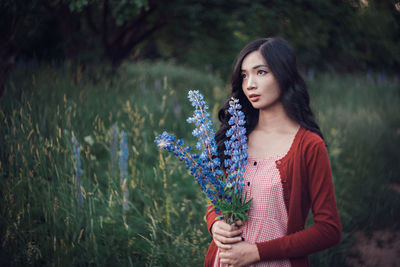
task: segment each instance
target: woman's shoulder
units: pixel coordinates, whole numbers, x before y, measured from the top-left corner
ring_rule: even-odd
[[[312,131],[306,129],[302,127],[299,136],[297,145],[295,149],[295,153],[293,153],[293,160],[299,160],[303,161],[307,164],[313,161],[318,160],[322,158],[327,158],[327,151],[325,143],[323,139],[316,133]]]
[[[300,138],[300,147],[304,149],[302,150],[306,150],[314,148],[321,146],[325,147],[325,143],[323,139],[316,133],[310,130],[303,128],[301,128],[302,134]]]

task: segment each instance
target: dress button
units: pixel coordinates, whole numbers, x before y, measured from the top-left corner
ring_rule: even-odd
[[[258,165],[257,164],[256,160],[254,163],[254,166]]]
[[[250,182],[248,182],[247,185],[250,186]]]
[[[281,165],[281,161],[279,160],[275,163],[277,163],[277,165]]]

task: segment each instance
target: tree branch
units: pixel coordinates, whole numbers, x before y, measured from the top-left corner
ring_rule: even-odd
[[[147,10],[146,10],[142,7],[141,12],[139,15],[135,20],[131,22],[129,26],[124,27],[117,37],[112,41],[113,44],[121,42],[125,39],[126,39],[126,35],[128,35],[132,33],[132,32],[136,32],[138,28],[142,28],[143,27],[145,23],[143,23],[148,16],[156,10],[154,5]]]
[[[121,64],[122,60],[128,56],[131,52],[134,47],[141,42],[147,37],[157,30],[163,27],[166,24],[160,23],[158,23],[152,27],[141,34],[140,36],[136,35],[132,36],[131,40],[127,43],[122,45],[117,45],[113,48],[117,48],[114,51],[115,53],[111,59],[112,61],[113,68],[115,69]]]
[[[166,24],[163,23],[159,23],[157,24],[145,31],[140,35],[132,36],[132,37],[127,44],[123,45],[123,50],[130,50],[145,39],[146,38],[152,34],[152,33],[161,28]]]

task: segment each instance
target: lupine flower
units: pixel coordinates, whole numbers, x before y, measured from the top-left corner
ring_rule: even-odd
[[[244,114],[241,110],[240,112],[241,106],[238,99],[234,99],[232,98],[229,102],[230,107],[228,111],[231,117],[228,123],[232,127],[227,131],[226,136],[231,138],[225,142],[225,155],[229,155],[230,159],[225,160],[224,164],[228,174],[228,181],[234,185],[236,191],[242,192],[242,186],[244,186],[243,180],[243,176],[247,162],[247,141],[245,125],[245,118]],[[235,186],[238,184],[240,186]]]
[[[164,149],[168,150],[169,152],[173,152],[175,156],[177,156],[180,161],[184,161],[187,169],[190,170],[191,175],[193,175],[203,191],[205,192],[207,196],[213,203],[217,200],[214,195],[212,188],[207,187],[208,183],[207,177],[203,175],[202,169],[204,165],[200,166],[199,156],[196,154],[190,154],[191,147],[185,147],[182,139],[175,141],[176,137],[172,134],[166,133],[168,132],[163,132],[161,135],[157,136],[155,141],[158,147]],[[212,185],[216,186],[215,184]]]
[[[120,159],[119,163],[120,169],[120,185],[123,192],[123,210],[127,211],[128,210],[129,210],[128,200],[129,196],[129,191],[127,185],[127,178],[128,174],[127,169],[129,152],[128,151],[126,134],[123,130],[121,133],[120,150]]]
[[[118,150],[118,130],[116,125],[113,125],[111,129],[110,135],[111,137],[110,158],[111,156],[111,172],[114,177],[117,168],[118,154],[117,156]]]
[[[226,136],[231,138],[225,144],[225,154],[231,156],[224,163],[227,176],[225,176],[217,152],[217,147],[215,139],[215,131],[211,128],[212,124],[207,105],[199,91],[189,91],[188,97],[191,103],[195,108],[193,116],[188,118],[187,122],[195,124],[195,128],[192,133],[198,140],[196,148],[201,151],[200,155],[190,153],[191,147],[185,147],[183,139],[178,139],[172,134],[165,132],[155,138],[158,147],[174,153],[180,160],[185,162],[186,167],[195,178],[201,189],[205,194],[209,202],[213,204],[217,213],[221,210],[222,216],[228,223],[232,223],[238,220],[244,220],[248,217],[246,212],[252,207],[250,205],[251,201],[241,200],[241,193],[243,184],[243,179],[244,167],[247,163],[247,142],[246,131],[244,127],[245,121],[243,112],[240,111],[241,107],[238,100],[232,99],[230,102],[229,112],[232,116],[228,124],[232,127],[227,131]]]
[[[120,172],[120,184],[122,184],[123,180],[123,179],[127,177],[127,164],[129,152],[128,151],[126,134],[123,130],[121,133],[120,150],[120,158],[119,162]]]
[[[79,148],[79,144],[75,136],[73,136],[72,139],[74,155],[75,169],[76,174],[75,177],[75,182],[74,180],[77,190],[77,196],[80,203],[81,207],[83,207],[83,196],[82,194],[80,178],[82,173],[81,166],[80,153]]]

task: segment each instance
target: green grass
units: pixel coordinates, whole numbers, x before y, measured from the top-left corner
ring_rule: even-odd
[[[0,265],[60,265],[64,266],[77,265],[165,266],[186,265],[201,266],[210,240],[204,220],[205,204],[193,178],[189,176],[182,164],[169,154],[158,151],[153,141],[155,136],[165,130],[172,132],[193,144],[192,127],[184,121],[193,111],[186,97],[189,89],[199,89],[207,98],[215,122],[218,108],[229,94],[226,86],[212,75],[165,63],[140,63],[125,66],[112,79],[105,68],[86,69],[70,64],[60,67],[43,66],[34,71],[20,69],[13,73],[5,93],[0,102],[0,176]],[[356,230],[370,231],[377,228],[398,227],[400,216],[395,213],[400,207],[399,197],[388,188],[390,183],[400,183],[400,135],[399,84],[397,80],[377,81],[374,77],[329,75],[325,74],[309,82],[312,103],[328,144],[339,210],[344,230],[342,244],[310,257],[314,266],[341,266],[352,241],[351,234]],[[128,183],[130,210],[122,210],[123,192],[118,171],[112,167],[110,154],[111,138],[110,131],[113,125],[127,133],[129,153]],[[82,208],[76,195],[75,170],[71,139],[74,135],[80,143],[83,174],[81,178],[84,203]]]
[[[400,159],[399,146],[400,148],[400,108],[398,104],[400,99],[399,83],[395,80],[381,81],[361,76],[340,76],[322,75],[310,84],[310,91],[315,109],[327,142],[332,168],[338,207],[343,226],[343,236],[341,245],[327,251],[314,255],[312,259],[315,266],[341,266],[343,257],[337,257],[336,252],[346,256],[347,249],[353,242],[351,235],[355,230],[371,231],[377,228],[385,228],[394,229],[399,227],[399,216],[397,212],[400,208],[399,195],[389,188],[390,183],[400,183],[400,169],[398,163]]]

